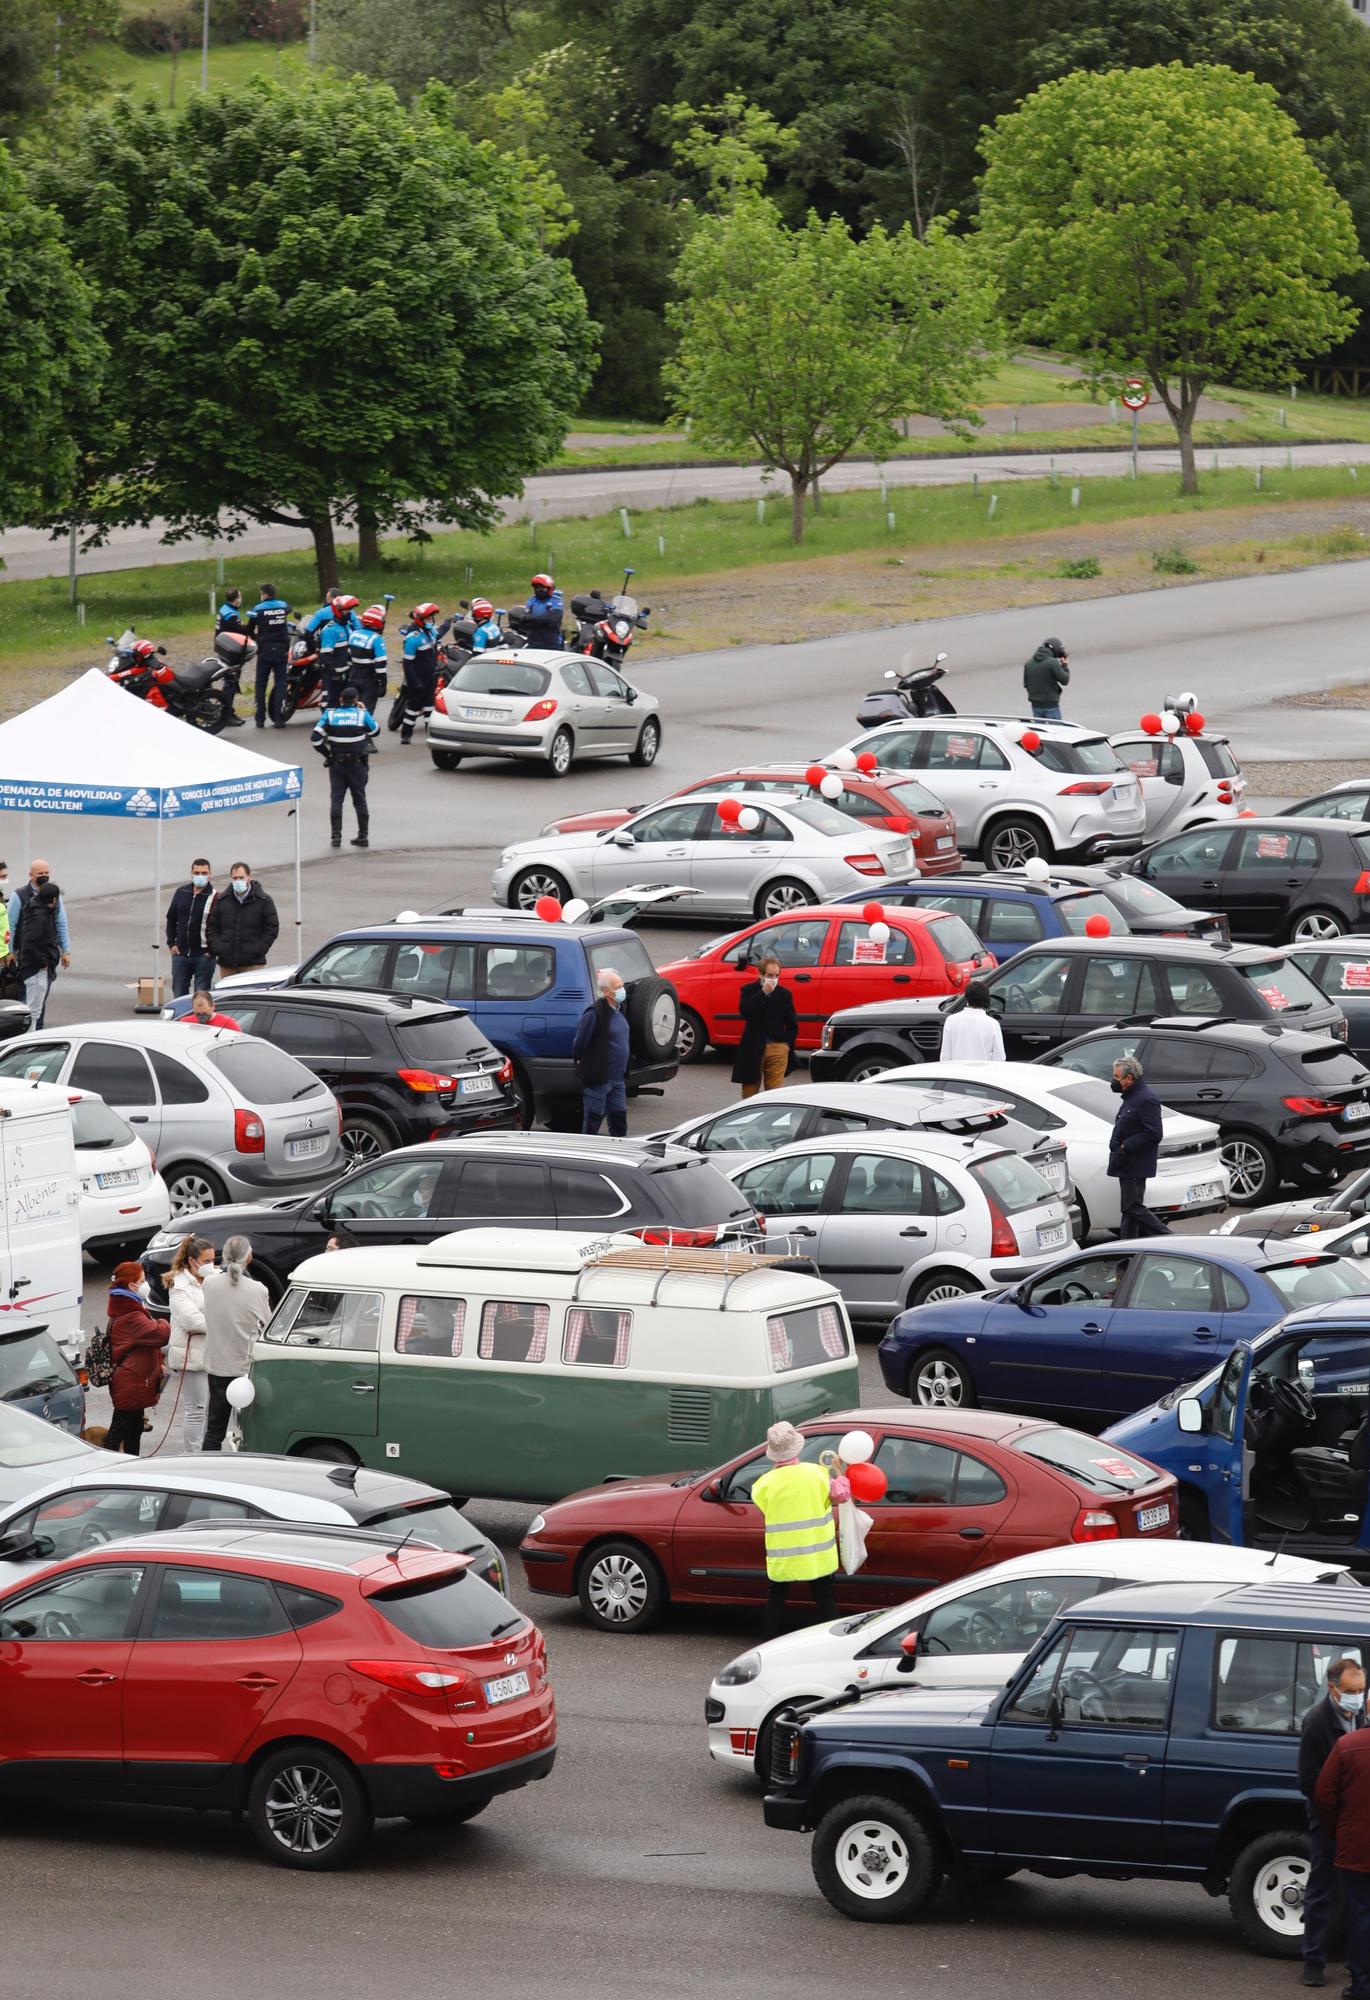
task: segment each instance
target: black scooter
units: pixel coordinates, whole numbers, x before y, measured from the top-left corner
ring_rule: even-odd
[[[945,670],[941,664],[949,656],[939,651],[932,666],[917,668],[902,674],[893,669],[887,670],[883,679],[896,683],[894,687],[868,691],[857,713],[857,725],[863,729],[898,720],[956,713],[955,706],[937,684],[944,678]]]

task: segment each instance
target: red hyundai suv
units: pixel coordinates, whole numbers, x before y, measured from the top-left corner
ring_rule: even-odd
[[[356,1851],[379,1816],[436,1826],[469,1820],[501,1793],[548,1775],[555,1757],[555,1715],[542,1636],[534,1625],[472,1571],[468,1557],[350,1528],[206,1523],[187,1530],[107,1543],[40,1572],[0,1597],[0,1791],[244,1812],[263,1852],[282,1865],[316,1870],[339,1866]]]

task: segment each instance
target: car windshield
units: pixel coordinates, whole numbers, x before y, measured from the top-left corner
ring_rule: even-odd
[[[491,1044],[465,1013],[453,1013],[438,1017],[400,1024],[396,1031],[396,1044],[406,1063],[429,1069],[440,1069],[458,1062],[494,1055]]]
[[[328,1095],[327,1086],[295,1059],[268,1043],[239,1035],[210,1050],[207,1059],[242,1098],[255,1106],[282,1105],[320,1094]]]
[[[849,840],[854,838],[851,817],[819,800],[805,798],[786,801],[785,810],[790,817],[811,829],[827,835]]]
[[[549,671],[530,662],[514,661],[507,658],[478,655],[464,663],[449,683],[449,694],[453,688],[464,694],[471,693],[501,694],[517,696],[538,696],[546,693],[551,677]]]
[[[1156,1478],[1155,1470],[1116,1446],[1104,1444],[1097,1438],[1062,1428],[1029,1433],[1013,1442],[1012,1448],[1026,1456],[1066,1474],[1078,1483],[1098,1492],[1127,1492]]]
[[[1076,935],[1085,935],[1089,918],[1102,917],[1112,934],[1131,935],[1125,914],[1103,893],[1087,893],[1061,899],[1057,905],[1057,910],[1067,932]]]
[[[1309,977],[1288,961],[1270,960],[1238,966],[1237,970],[1257,991],[1274,1013],[1304,1012],[1327,1007],[1327,998]]]
[[[91,1449],[49,1423],[18,1409],[7,1409],[0,1405],[0,1467],[15,1469],[66,1459]]]
[[[1262,1269],[1262,1273],[1287,1308],[1294,1309],[1370,1293],[1370,1277],[1356,1265],[1347,1261],[1330,1258],[1306,1258]]]
[[[133,1142],[135,1135],[130,1124],[98,1098],[76,1100],[72,1107],[73,1138],[76,1148],[82,1150],[108,1149],[126,1146]]]
[[[73,1386],[77,1380],[73,1371],[47,1331],[37,1330],[0,1339],[0,1401],[13,1402],[28,1397],[55,1393]]]
[[[1055,1093],[1053,1097],[1113,1124],[1117,1114],[1120,1099],[1108,1084],[1096,1079],[1084,1079]]]
[[[1073,740],[1043,739],[1039,749],[1032,754],[1036,762],[1051,771],[1092,775],[1108,775],[1124,770],[1116,751],[1106,738],[1100,737]]]

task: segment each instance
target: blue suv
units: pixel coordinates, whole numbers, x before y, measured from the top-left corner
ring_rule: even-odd
[[[971,1878],[975,1906],[1013,1873],[1191,1881],[1226,1899],[1246,1941],[1272,1958],[1300,1955],[1308,1846],[1297,1764],[1301,1719],[1324,1690],[1327,1666],[1342,1654],[1370,1649],[1370,1596],[1328,1583],[1234,1586],[1194,1583],[1125,1587],[1064,1608],[1003,1690],[910,1689],[862,1694],[854,1687],[805,1711],[782,1710],[774,1726],[765,1822],[771,1828],[812,1832],[812,1866],[819,1888],[836,1910],[855,1920],[889,1922],[922,1915],[949,1872]]]
[[[998,963],[1002,964],[1033,943],[1062,936],[1084,936],[1090,916],[1104,917],[1112,935],[1131,934],[1128,920],[1115,903],[1098,889],[1058,881],[1032,882],[1020,876],[987,872],[979,876],[896,877],[873,888],[845,894],[836,901],[864,903],[876,899],[887,905],[947,910],[960,915]]]

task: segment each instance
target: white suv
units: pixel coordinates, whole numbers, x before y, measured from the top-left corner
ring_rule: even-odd
[[[1033,858],[1068,861],[1137,852],[1147,833],[1140,781],[1122,762],[1104,734],[1072,724],[978,715],[900,720],[862,733],[842,747],[857,753],[873,750],[884,767],[914,772],[955,814],[962,852],[977,852],[988,866],[1010,870]],[[1025,748],[1023,738],[1035,739],[1035,748]]]

